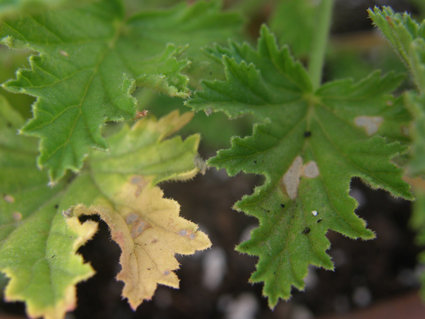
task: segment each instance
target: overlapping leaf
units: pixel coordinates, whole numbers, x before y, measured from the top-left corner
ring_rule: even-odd
[[[121,259],[123,270],[118,279],[125,281],[124,295],[134,309],[145,299],[149,299],[154,292],[157,283],[178,287],[178,280],[172,271],[179,267],[174,257],[174,253],[191,254],[197,249],[206,249],[210,244],[208,238],[196,229],[196,225],[178,217],[178,203],[162,197],[162,191],[154,184],[166,180],[182,180],[193,177],[200,169],[197,165],[201,162],[197,154],[199,135],[193,135],[184,140],[179,137],[167,138],[191,120],[192,114],[188,113],[180,116],[176,111],[158,121],[151,117],[142,119],[131,127],[125,126],[108,140],[111,146],[110,154],[93,151],[87,167],[67,186],[62,183],[53,188],[47,186],[47,177],[34,166],[36,153],[33,138],[15,136],[17,127],[23,123],[19,115],[2,104],[2,110],[6,117],[1,117],[0,163],[2,183],[0,189],[3,196],[0,203],[0,224],[2,229],[0,241],[0,270],[12,278],[6,289],[6,298],[11,301],[21,300],[26,302],[29,315],[50,318],[63,318],[64,314],[75,307],[75,283],[93,275],[91,267],[82,263],[82,258],[74,253],[96,231],[96,222],[87,222],[81,225],[78,220],[78,214],[99,214],[108,222],[112,220],[116,222],[110,225],[114,239],[121,245],[123,253]],[[141,219],[149,221],[153,227],[158,244],[151,247],[156,253],[151,255],[150,263],[166,267],[162,273],[165,277],[156,276],[142,282],[150,289],[136,289],[134,280],[138,270],[146,276],[148,259],[144,256],[142,264],[132,259],[131,253],[139,254],[144,242],[141,236],[132,237],[131,230],[124,219],[129,213],[140,214]],[[177,245],[172,248],[170,241]],[[187,234],[180,233],[184,228]],[[75,206],[79,212],[74,214]]]
[[[419,92],[406,92],[404,98],[405,104],[411,113],[413,118],[411,126],[411,133],[413,141],[410,154],[410,160],[407,166],[410,174],[423,176],[425,173],[425,70],[425,22],[419,24],[406,13],[402,14],[394,13],[390,7],[385,7],[381,10],[376,8],[369,10],[369,14],[374,23],[383,33],[393,46],[401,59],[408,67],[413,76],[413,79]],[[419,176],[417,179],[412,182],[414,192],[417,199],[414,205],[413,214],[410,223],[413,228],[418,231],[417,240],[419,245],[425,245],[425,188],[423,182]],[[422,294],[425,299],[425,273],[423,276]],[[425,264],[425,254],[421,253],[420,261]]]
[[[198,230],[197,225],[179,216],[179,206],[176,201],[164,198],[161,190],[157,187],[148,186],[150,180],[146,180],[141,176],[133,176],[130,183],[125,184],[123,188],[108,200],[98,200],[90,208],[80,205],[72,212],[76,215],[84,214],[88,215],[96,213],[107,223],[111,231],[112,239],[118,243],[122,251],[120,259],[121,270],[117,278],[125,283],[122,296],[128,299],[130,305],[134,310],[145,300],[150,300],[154,294],[158,283],[175,288],[179,288],[179,279],[173,271],[179,268],[179,264],[174,254],[192,255],[197,250],[203,250],[211,246],[211,242],[205,234]]]
[[[31,70],[18,70],[17,79],[4,84],[8,90],[37,96],[38,100],[34,107],[34,118],[23,127],[22,132],[41,137],[39,167],[48,167],[51,180],[55,182],[62,177],[67,169],[79,170],[90,148],[107,149],[107,144],[101,134],[101,127],[105,121],[117,121],[134,117],[136,101],[131,95],[136,85],[174,96],[187,97],[189,93],[187,86],[188,78],[180,72],[189,65],[188,59],[179,59],[187,43],[193,43],[194,50],[218,38],[231,34],[240,22],[240,18],[233,14],[220,14],[218,1],[207,3],[202,1],[190,7],[182,5],[166,11],[140,13],[129,18],[125,17],[123,6],[119,0],[103,0],[78,8],[53,11],[40,15],[27,16],[20,20],[4,21],[1,33],[3,43],[12,48],[37,50],[41,55],[31,57]],[[181,47],[168,44],[164,52],[165,45],[172,41]],[[217,28],[211,26],[220,20]]]
[[[7,105],[6,101],[2,98],[0,104],[0,192],[3,196],[0,200],[0,269],[11,279],[5,291],[5,298],[9,301],[21,300],[26,302],[28,315],[33,317],[60,318],[68,311],[75,307],[75,284],[93,275],[92,267],[83,263],[82,257],[75,255],[76,250],[88,240],[97,229],[97,224],[90,222],[81,225],[77,218],[64,219],[58,207],[62,197],[63,184],[53,189],[47,186],[48,180],[44,173],[36,169],[35,162],[37,151],[34,138],[16,136],[17,129],[23,124],[22,118]]]
[[[425,93],[425,23],[423,22],[420,24],[411,18],[410,14],[406,13],[396,13],[389,7],[383,7],[382,10],[376,7],[373,10],[369,9],[368,12],[370,17],[374,23],[382,32],[394,48],[400,58],[413,74],[415,82],[422,94]]]
[[[307,73],[300,63],[294,61],[285,47],[279,49],[272,34],[263,26],[257,50],[252,49],[249,45],[230,44],[229,48],[216,47],[208,52],[216,59],[222,58],[227,78],[226,82],[203,82],[204,92],[198,92],[187,104],[196,110],[209,108],[215,111],[223,111],[231,118],[250,112],[264,122],[254,125],[253,135],[245,138],[233,138],[231,149],[219,151],[208,163],[218,168],[225,168],[231,176],[241,172],[265,175],[265,183],[255,189],[254,193],[235,204],[235,208],[258,218],[261,225],[251,233],[251,239],[238,246],[239,251],[260,257],[257,267],[251,278],[251,282],[264,282],[263,294],[269,297],[269,304],[272,308],[280,298],[289,299],[292,285],[302,290],[309,263],[329,270],[334,267],[326,251],[330,245],[325,235],[330,229],[353,238],[369,239],[374,237],[373,232],[367,229],[365,222],[355,215],[356,201],[348,195],[351,177],[357,176],[374,188],[383,188],[396,196],[411,198],[408,185],[401,180],[401,170],[388,161],[394,156],[404,152],[406,148],[397,143],[388,143],[383,137],[379,137],[387,122],[398,123],[398,132],[402,131],[404,123],[398,122],[393,114],[400,106],[389,93],[397,87],[401,77],[391,74],[381,77],[379,73],[374,73],[359,83],[354,83],[350,80],[335,81],[324,85],[314,93]]]
[[[66,215],[97,214],[110,226],[112,237],[120,246],[122,250],[120,261],[122,269],[116,278],[125,282],[123,293],[134,310],[143,300],[151,298],[158,283],[178,288],[178,279],[172,271],[178,268],[178,263],[174,257],[175,254],[192,254],[197,250],[202,250],[209,247],[211,243],[203,233],[197,230],[197,225],[178,217],[179,207],[177,202],[163,198],[162,191],[154,184],[166,180],[184,180],[192,177],[199,172],[197,150],[199,142],[199,135],[192,135],[183,141],[179,136],[164,140],[187,123],[193,115],[189,113],[180,116],[175,111],[157,122],[152,118],[146,118],[136,123],[132,128],[126,127],[109,139],[111,150],[110,154],[95,152],[89,158],[90,172],[83,172],[70,186],[62,204],[68,207],[82,203]]]

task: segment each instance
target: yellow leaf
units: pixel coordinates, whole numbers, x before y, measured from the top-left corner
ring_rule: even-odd
[[[145,300],[151,300],[158,283],[175,288],[179,288],[179,279],[173,271],[179,268],[179,264],[175,257],[175,254],[189,255],[198,250],[203,250],[211,246],[210,240],[203,232],[199,231],[197,225],[179,216],[180,206],[176,201],[164,198],[162,190],[156,186],[151,186],[149,180],[136,174],[109,200],[105,199],[97,200],[95,205],[87,208],[83,205],[78,205],[74,210],[75,216],[84,215],[99,214],[104,221],[109,225],[112,239],[117,242],[122,251],[120,261],[122,269],[117,278],[125,283],[122,295],[127,298],[131,307],[135,309]]]

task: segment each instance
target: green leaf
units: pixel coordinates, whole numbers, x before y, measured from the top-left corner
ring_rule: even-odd
[[[410,149],[410,159],[408,167],[409,173],[413,175],[424,174],[425,172],[425,165],[424,161],[425,157],[425,95],[419,95],[414,92],[407,92],[404,96],[404,100],[407,107],[412,114],[414,120],[411,126],[411,133],[413,141],[412,145]]]
[[[75,254],[78,248],[92,236],[97,228],[95,223],[89,222],[81,225],[76,217],[66,221],[58,208],[62,195],[63,183],[52,189],[47,186],[48,178],[35,167],[36,145],[33,138],[16,136],[17,129],[23,124],[23,120],[18,113],[10,108],[3,97],[0,102],[0,191],[2,195],[0,202],[0,271],[4,272],[10,279],[5,292],[5,299],[9,301],[26,301],[28,315],[34,317],[59,318],[75,306],[75,284],[93,275],[93,271],[89,265],[83,263],[81,256]]]
[[[158,283],[178,288],[178,279],[172,271],[178,268],[178,263],[174,258],[174,254],[191,254],[198,250],[202,250],[210,246],[210,241],[203,232],[198,232],[195,224],[178,217],[179,206],[175,201],[163,198],[163,192],[155,185],[159,182],[169,180],[185,180],[191,178],[201,170],[202,162],[197,153],[200,138],[198,134],[190,136],[183,141],[179,136],[165,139],[184,126],[194,115],[189,112],[181,116],[175,111],[157,121],[149,116],[139,121],[130,128],[126,126],[108,140],[111,146],[110,154],[93,151],[88,161],[89,169],[83,171],[70,185],[62,202],[63,207],[74,207],[69,210],[69,216],[97,214],[110,226],[112,238],[119,244],[122,250],[120,261],[122,269],[116,278],[125,282],[122,296],[129,300],[130,305],[134,310],[146,299],[150,299]],[[182,227],[189,227],[192,231],[184,239],[179,233]],[[133,219],[128,221],[128,214],[143,224],[136,223]],[[144,234],[145,227],[150,229],[149,236]],[[150,280],[143,280],[147,275]],[[138,225],[142,227],[139,232]],[[155,271],[150,272],[154,266]]]
[[[314,30],[315,30],[318,2],[313,0],[289,0],[285,1],[281,1],[274,10],[269,22],[271,30],[275,33],[280,43],[283,43],[288,45],[292,53],[296,56],[306,56],[311,52],[313,39]]]
[[[187,97],[189,93],[187,86],[188,78],[180,72],[191,63],[186,59],[179,58],[186,49],[187,42],[193,44],[191,52],[214,40],[233,33],[235,26],[241,24],[238,15],[219,12],[220,1],[201,2],[189,7],[183,4],[169,10],[143,12],[126,19],[121,1],[111,0],[97,2],[79,8],[53,11],[40,15],[28,16],[18,20],[5,21],[2,28],[3,43],[12,48],[37,50],[41,55],[31,57],[31,70],[22,69],[17,72],[17,79],[8,82],[3,86],[10,91],[24,93],[38,97],[33,112],[35,117],[24,126],[22,133],[41,137],[39,167],[48,167],[50,179],[54,183],[64,176],[67,169],[79,171],[90,148],[107,150],[108,146],[101,134],[101,128],[106,121],[117,121],[134,118],[136,101],[131,95],[137,85],[172,96]],[[171,41],[181,46],[167,45]],[[216,27],[211,26],[218,21],[222,22]]]
[[[24,66],[28,66],[29,64],[28,60],[29,52],[8,50],[6,47],[2,46],[0,49],[0,68],[2,72],[0,74],[0,83],[2,83],[13,77],[17,68]],[[17,111],[22,115],[24,119],[28,119],[32,116],[31,109],[31,104],[36,100],[31,96],[19,94],[15,94],[7,91],[2,88],[1,93],[13,107]]]
[[[411,18],[410,14],[406,13],[396,13],[389,7],[383,7],[382,10],[376,7],[373,10],[369,9],[368,12],[370,17],[376,26],[378,27],[394,48],[400,58],[412,73],[416,84],[421,93],[425,93],[425,21],[420,24]]]
[[[216,157],[209,160],[207,164],[220,168],[225,168],[231,176],[241,172],[265,175],[265,182],[251,194],[235,204],[235,209],[259,218],[260,226],[251,233],[251,239],[238,246],[238,251],[261,257],[251,278],[251,282],[265,282],[263,294],[269,297],[269,305],[274,308],[279,298],[289,299],[292,286],[303,290],[309,264],[333,270],[333,265],[326,251],[331,246],[325,235],[330,229],[352,238],[372,239],[375,234],[366,228],[366,223],[353,212],[357,206],[356,201],[348,195],[351,178],[359,177],[373,188],[382,188],[396,196],[412,199],[408,184],[401,179],[402,171],[390,162],[391,158],[406,151],[406,147],[396,143],[388,143],[385,138],[378,136],[387,120],[396,121],[391,113],[401,104],[388,94],[398,86],[402,77],[392,74],[381,77],[378,72],[357,83],[347,79],[328,83],[313,92],[307,72],[300,63],[293,60],[286,47],[278,49],[274,36],[263,26],[256,51],[246,44],[241,45],[231,42],[229,48],[214,47],[209,53],[216,58],[221,56],[227,77],[227,81],[203,82],[204,91],[196,93],[186,104],[196,110],[210,108],[215,111],[223,111],[231,118],[250,112],[261,121],[254,126],[253,135],[245,138],[233,137],[231,149],[219,151]]]
[[[110,154],[92,150],[87,167],[67,185],[64,180],[54,188],[47,187],[47,177],[35,167],[36,150],[33,138],[16,136],[17,129],[23,122],[22,118],[2,101],[0,123],[0,191],[3,196],[0,201],[0,270],[11,279],[6,289],[6,299],[10,301],[22,300],[26,302],[28,315],[33,317],[44,316],[48,318],[64,318],[65,312],[75,308],[75,284],[93,275],[93,271],[89,265],[83,264],[81,256],[76,255],[76,250],[93,235],[98,225],[93,222],[79,223],[78,216],[73,216],[74,207],[84,205],[89,208],[91,214],[97,213],[92,206],[96,204],[96,209],[104,209],[110,205],[113,209],[108,216],[113,219],[122,218],[120,214],[125,214],[128,203],[119,196],[127,184],[133,188],[132,192],[123,192],[126,197],[136,202],[140,193],[155,192],[159,202],[167,203],[173,200],[159,199],[161,192],[155,183],[167,180],[184,180],[192,177],[200,171],[202,162],[197,153],[200,137],[194,134],[183,140],[178,136],[169,138],[190,120],[194,114],[187,113],[180,116],[176,111],[157,121],[154,117],[149,116],[137,122],[131,128],[126,125],[117,133],[108,139],[111,149]],[[203,243],[192,241],[192,249],[204,249],[209,242],[208,238],[200,232]],[[143,299],[139,300],[137,295],[132,294],[132,307],[137,307]],[[173,214],[178,214],[178,204],[173,201]],[[190,225],[194,230],[196,225],[187,221],[183,225]],[[132,250],[128,246],[123,246],[127,252]],[[121,198],[118,204],[117,197]]]
[[[79,4],[89,1],[90,0],[79,0],[75,1],[65,0],[0,0],[0,18],[12,16],[16,16],[23,13],[30,13],[41,12],[45,10],[49,10],[56,9],[63,6],[67,6]]]

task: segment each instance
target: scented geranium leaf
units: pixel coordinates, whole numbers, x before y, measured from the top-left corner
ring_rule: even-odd
[[[48,167],[51,180],[55,182],[63,176],[68,168],[78,172],[91,147],[105,150],[109,147],[101,134],[101,128],[105,121],[117,121],[134,117],[136,101],[131,94],[137,85],[173,96],[188,98],[187,77],[181,73],[189,64],[189,60],[179,58],[188,43],[193,44],[192,52],[201,46],[233,33],[235,26],[240,24],[240,19],[236,14],[220,13],[218,1],[208,2],[202,1],[192,6],[180,5],[170,10],[145,12],[126,18],[120,0],[105,0],[95,2],[79,8],[51,11],[42,15],[27,16],[19,20],[4,21],[1,32],[3,43],[12,48],[37,50],[41,55],[31,57],[31,70],[22,69],[17,72],[17,79],[8,82],[3,86],[10,91],[24,93],[38,97],[33,110],[35,117],[24,126],[22,133],[41,137],[39,167]],[[183,46],[166,45],[171,41]],[[219,21],[216,28],[211,26]]]
[[[178,130],[190,120],[193,114],[187,113],[180,116],[176,111],[157,121],[151,115],[140,120],[130,128],[126,126],[115,135],[108,139],[111,149],[109,154],[93,151],[88,160],[88,167],[70,185],[61,205],[72,208],[66,211],[66,216],[72,218],[76,216],[98,214],[109,225],[112,237],[120,246],[122,251],[120,261],[122,269],[116,278],[124,282],[123,297],[128,298],[131,308],[136,309],[144,299],[151,299],[158,283],[178,288],[178,278],[172,271],[179,267],[174,254],[192,254],[197,250],[203,250],[211,245],[206,235],[197,230],[197,225],[178,217],[179,207],[177,202],[163,198],[163,192],[154,184],[167,180],[184,180],[192,177],[200,170],[199,166],[202,161],[198,158],[197,151],[199,140],[199,135],[190,136],[183,141],[180,137],[165,139]]]
[[[406,13],[396,13],[389,7],[384,7],[380,9],[376,7],[373,10],[369,9],[368,12],[371,19],[389,41],[396,51],[400,58],[412,73],[416,84],[421,92],[421,93],[425,93],[425,21],[420,24],[411,18],[410,14]]]
[[[93,275],[93,269],[88,265],[83,263],[81,256],[75,254],[78,248],[92,237],[97,228],[96,223],[88,222],[81,225],[77,218],[64,219],[59,207],[64,187],[62,183],[53,189],[47,186],[48,180],[45,174],[36,168],[35,163],[37,152],[35,138],[16,136],[17,129],[23,124],[23,120],[19,114],[8,106],[5,100],[0,98],[0,192],[3,196],[0,200],[0,271],[10,278],[5,291],[5,300],[10,301],[25,301],[29,317],[63,318],[66,312],[72,310],[76,304],[75,284]]]
[[[203,250],[211,246],[211,242],[203,232],[199,231],[197,225],[179,216],[179,206],[176,201],[163,198],[163,192],[157,187],[149,186],[149,180],[144,180],[142,176],[132,177],[131,182],[123,185],[121,190],[114,193],[113,197],[103,200],[98,200],[89,208],[78,204],[73,213],[78,216],[82,214],[99,214],[110,228],[112,239],[116,241],[122,250],[120,260],[121,270],[116,279],[124,281],[123,297],[127,298],[131,307],[135,310],[144,300],[151,300],[158,283],[175,288],[179,288],[179,279],[173,271],[179,268],[179,264],[175,257],[175,254],[189,255],[198,250]]]
[[[126,209],[139,207],[144,215],[150,209],[175,219],[164,221],[167,227],[181,227],[187,230],[187,236],[178,233],[180,241],[174,238],[173,242],[179,246],[174,252],[185,254],[193,253],[193,249],[204,249],[210,244],[205,235],[196,231],[196,225],[178,218],[178,203],[162,198],[162,193],[155,183],[165,180],[182,180],[193,177],[201,168],[202,162],[197,153],[199,135],[190,136],[183,141],[180,137],[168,138],[187,123],[194,114],[189,113],[181,115],[174,112],[157,121],[154,117],[148,116],[131,127],[125,126],[108,140],[111,150],[109,154],[92,151],[87,167],[66,186],[64,180],[54,188],[47,187],[48,178],[35,167],[36,146],[32,137],[16,137],[17,128],[23,123],[22,118],[5,104],[1,102],[0,131],[0,176],[2,181],[0,191],[3,195],[0,201],[0,270],[10,277],[5,296],[9,300],[21,300],[26,302],[28,315],[34,317],[63,318],[66,312],[75,308],[75,284],[93,275],[93,271],[89,265],[82,263],[82,258],[74,252],[94,234],[97,225],[93,222],[79,223],[74,207],[84,208],[87,214],[99,213],[106,221],[119,220]],[[120,241],[118,225],[110,224],[114,238],[122,245],[123,252],[122,263],[124,271],[118,279],[125,281],[124,296],[128,298],[134,308],[155,291],[156,282],[165,283],[165,278],[150,282],[148,290],[137,290],[134,285],[135,272],[128,270],[128,261],[133,268],[132,257],[127,255],[136,242]],[[164,266],[170,268],[170,283],[174,288],[177,284],[175,275],[171,273],[177,266],[169,251],[162,255],[160,248],[152,262],[159,264],[163,260],[167,260]],[[158,240],[163,243],[171,239],[160,239],[161,230],[157,229]],[[160,221],[151,216],[150,220],[162,225]],[[168,213],[160,209],[170,209]]]
[[[241,172],[265,175],[265,183],[248,196],[235,204],[235,208],[259,219],[260,226],[251,233],[251,239],[238,246],[239,251],[260,257],[257,267],[251,278],[251,282],[264,282],[264,294],[269,297],[269,305],[274,308],[279,298],[289,299],[292,285],[302,290],[309,263],[329,270],[334,267],[326,251],[331,246],[325,235],[330,229],[352,238],[372,239],[375,234],[366,228],[366,223],[354,213],[358,203],[349,195],[351,177],[359,177],[372,187],[385,189],[395,196],[412,199],[408,184],[401,179],[402,171],[390,162],[393,157],[407,150],[398,143],[388,143],[385,138],[378,136],[382,125],[387,121],[388,115],[395,124],[391,109],[398,104],[390,94],[398,85],[402,77],[392,74],[382,77],[376,72],[357,84],[350,80],[335,81],[324,85],[314,92],[307,73],[300,63],[293,61],[286,47],[278,49],[273,35],[263,26],[256,51],[247,45],[230,44],[230,48],[217,47],[209,51],[214,58],[221,56],[228,81],[204,82],[204,92],[198,92],[186,104],[197,110],[209,108],[215,111],[225,111],[231,118],[247,113],[257,116],[261,122],[254,125],[253,135],[245,138],[233,137],[231,149],[219,151],[208,163],[218,168],[225,168],[231,176]]]

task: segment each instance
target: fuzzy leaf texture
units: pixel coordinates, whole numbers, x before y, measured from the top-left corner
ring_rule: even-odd
[[[413,77],[414,82],[419,92],[410,91],[404,93],[404,101],[406,106],[412,114],[413,120],[410,126],[412,138],[412,145],[410,149],[410,157],[407,169],[409,174],[416,176],[424,176],[425,172],[425,64],[425,21],[420,24],[413,19],[408,13],[394,13],[390,7],[385,7],[381,10],[376,8],[369,10],[369,14],[374,23],[383,33],[395,49],[401,59],[407,66]],[[417,199],[413,206],[413,213],[410,221],[411,227],[417,231],[417,241],[418,245],[424,245],[425,241],[425,190],[424,183],[421,177],[412,180],[413,191]],[[425,300],[425,273],[423,272],[421,294]],[[420,263],[425,264],[425,253],[424,252],[419,256]]]
[[[231,118],[250,112],[259,119],[260,123],[255,124],[252,136],[232,139],[230,149],[219,151],[216,157],[209,160],[207,164],[220,168],[225,168],[231,176],[241,172],[265,175],[265,182],[251,194],[235,204],[235,209],[259,218],[259,227],[251,233],[251,238],[238,246],[237,251],[260,257],[256,270],[251,277],[250,282],[264,282],[263,294],[268,297],[270,307],[274,307],[280,298],[287,299],[291,297],[291,286],[303,290],[309,264],[333,270],[331,258],[325,252],[331,246],[325,234],[331,229],[351,238],[371,239],[375,234],[366,228],[366,223],[354,213],[358,203],[349,196],[350,179],[357,176],[372,187],[385,189],[397,197],[412,198],[408,184],[401,179],[401,170],[389,162],[392,157],[404,152],[406,148],[398,143],[388,143],[384,137],[376,136],[383,133],[387,122],[396,123],[400,105],[389,93],[399,85],[400,77],[391,73],[381,78],[380,73],[374,73],[359,83],[354,83],[350,80],[341,80],[325,84],[314,93],[307,72],[299,62],[294,61],[286,47],[278,48],[275,38],[264,25],[256,51],[246,44],[241,45],[231,42],[229,48],[216,47],[208,52],[215,59],[221,59],[225,69],[227,81],[203,82],[204,91],[198,92],[186,104],[196,110],[205,109],[224,112]],[[398,123],[400,132],[404,124]]]
[[[92,268],[83,262],[82,257],[75,254],[78,248],[92,236],[97,228],[96,223],[88,222],[81,225],[76,217],[65,220],[58,209],[64,187],[62,183],[53,189],[47,186],[48,180],[46,175],[38,170],[34,164],[37,153],[35,138],[16,136],[17,129],[23,124],[23,120],[17,112],[10,108],[5,99],[0,97],[0,192],[3,196],[0,200],[0,271],[6,274],[10,279],[5,291],[5,300],[10,301],[25,301],[28,315],[32,317],[62,318],[67,310],[72,310],[75,306],[75,283],[88,278],[94,274]]]
[[[119,121],[135,117],[136,101],[131,95],[136,86],[147,88],[172,96],[188,97],[187,78],[182,72],[190,64],[189,60],[180,58],[188,43],[194,42],[197,46],[206,44],[228,33],[240,22],[234,15],[220,14],[218,0],[208,4],[202,1],[192,6],[181,5],[166,11],[143,12],[127,18],[120,0],[102,0],[77,8],[52,11],[39,15],[27,16],[19,20],[4,20],[1,32],[2,42],[11,48],[36,50],[41,54],[30,57],[31,69],[18,70],[16,80],[12,80],[3,85],[9,91],[29,94],[38,98],[33,108],[34,117],[20,130],[25,134],[41,137],[38,164],[40,168],[48,167],[50,179],[54,183],[64,176],[67,169],[79,171],[90,148],[107,150],[109,146],[101,134],[101,128],[106,121]],[[212,28],[210,24],[222,17],[224,27]]]
[[[400,58],[412,73],[413,74],[415,83],[421,93],[425,93],[425,22],[420,24],[411,18],[410,14],[406,13],[396,13],[389,7],[383,7],[382,10],[376,7],[372,10],[368,10],[369,16],[375,24],[389,41]]]
[[[178,280],[173,271],[179,267],[174,257],[174,253],[191,254],[196,250],[208,248],[211,241],[192,223],[178,217],[179,206],[175,201],[163,198],[162,191],[154,184],[167,180],[184,180],[192,177],[200,170],[197,164],[202,163],[197,154],[199,135],[191,135],[183,141],[179,136],[168,138],[191,119],[192,113],[180,115],[174,112],[157,121],[154,117],[143,118],[130,127],[126,125],[117,133],[108,139],[111,149],[109,154],[96,151],[91,152],[87,167],[67,185],[62,182],[54,188],[47,187],[47,177],[34,166],[36,152],[33,139],[28,137],[14,137],[17,126],[22,124],[22,119],[13,122],[17,115],[7,110],[13,117],[4,119],[2,128],[11,124],[14,128],[2,129],[1,167],[2,183],[0,191],[5,194],[0,204],[1,227],[0,270],[10,277],[11,281],[6,289],[6,298],[11,301],[21,300],[26,302],[28,315],[50,318],[64,318],[65,312],[75,308],[75,284],[93,275],[91,267],[82,263],[81,257],[75,255],[76,249],[94,234],[97,225],[93,221],[79,225],[78,216],[85,214],[99,214],[111,228],[112,235],[122,249],[121,262],[122,270],[117,279],[125,281],[123,296],[129,299],[130,304],[134,309],[145,299],[150,299],[158,283],[178,287]],[[150,238],[149,244],[156,254],[151,254],[151,258],[134,259],[144,246],[143,236],[135,236],[142,221],[149,222],[157,242],[152,246]],[[150,263],[165,268],[156,276],[145,276]],[[128,224],[127,214],[138,217]],[[184,228],[188,236],[181,236]]]

